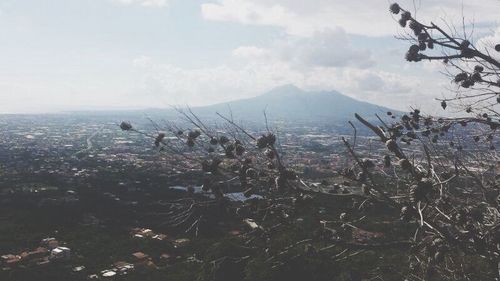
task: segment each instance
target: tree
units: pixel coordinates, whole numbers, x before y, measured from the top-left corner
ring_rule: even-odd
[[[476,47],[465,32],[462,36],[454,29],[447,31],[434,23],[424,24],[397,4],[392,4],[389,11],[400,17],[399,24],[412,30],[400,38],[412,44],[405,56],[408,62],[440,60],[445,63],[450,78],[456,86],[454,95],[440,100],[443,111],[452,107],[465,114],[458,117],[438,117],[425,115],[417,109],[398,117],[388,112],[393,121],[389,122],[377,115],[381,125],[375,125],[356,113],[355,118],[377,136],[387,152],[377,162],[364,158],[357,151],[356,141],[342,140],[353,162],[343,170],[343,176],[364,190],[362,195],[346,192],[326,192],[311,187],[298,172],[289,167],[279,149],[277,135],[268,128],[262,132],[251,132],[229,117],[219,114],[224,124],[218,127],[208,126],[189,109],[179,111],[191,128],[185,129],[169,123],[162,127],[155,123],[157,132],[153,134],[137,131],[127,121],[120,124],[123,130],[136,132],[150,137],[159,150],[180,158],[187,166],[198,165],[203,173],[199,179],[205,192],[210,192],[213,197],[199,196],[190,188],[187,198],[170,202],[173,211],[165,220],[166,224],[197,236],[210,229],[221,220],[246,225],[248,230],[240,236],[239,246],[231,245],[231,251],[223,251],[205,261],[203,280],[211,280],[225,268],[243,268],[242,277],[275,280],[288,276],[307,276],[312,280],[331,278],[342,280],[358,280],[378,277],[391,280],[474,280],[499,279],[500,214],[498,210],[497,157],[495,150],[495,136],[500,125],[500,116],[496,109],[500,94],[500,64],[495,54],[500,53],[500,45]],[[256,194],[262,199],[237,202],[228,200],[227,192],[240,190],[249,198]]]
[[[500,124],[497,109],[500,98],[500,62],[497,58],[500,51],[500,44],[493,45],[474,46],[465,31],[461,36],[454,28],[448,32],[433,23],[425,24],[413,17],[410,12],[395,3],[390,6],[391,13],[400,16],[399,24],[412,30],[399,38],[408,41],[411,45],[405,57],[408,62],[440,60],[447,66],[448,74],[456,87],[454,95],[439,100],[444,111],[450,104],[464,114],[458,117],[442,117],[424,116],[418,108],[389,125],[376,126],[356,114],[359,121],[374,132],[385,145],[388,151],[398,162],[399,167],[395,169],[393,175],[401,188],[394,192],[376,189],[377,184],[370,172],[359,159],[354,150],[345,139],[344,142],[357,162],[360,170],[369,176],[363,177],[375,191],[385,193],[384,197],[393,198],[397,195],[396,204],[401,206],[401,219],[418,225],[412,239],[411,270],[408,279],[441,280],[478,279],[487,278],[499,280],[499,245],[500,239],[498,201],[497,167],[498,159],[495,149],[495,137]],[[487,266],[486,274],[479,278],[478,269]]]

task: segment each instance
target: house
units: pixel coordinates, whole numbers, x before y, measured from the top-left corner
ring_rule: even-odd
[[[20,254],[22,260],[25,261],[30,261],[35,259],[39,259],[45,257],[49,255],[49,251],[47,248],[43,247],[39,247],[35,249],[35,250],[27,252],[24,252]]]
[[[149,255],[146,254],[142,252],[137,252],[132,254],[133,260],[134,262],[138,263],[147,261],[149,259]]]
[[[15,266],[19,264],[21,260],[21,257],[17,255],[8,254],[6,255],[2,255],[0,258],[0,264],[8,266]]]
[[[50,254],[51,259],[69,259],[71,256],[71,251],[69,248],[65,247],[56,247],[58,248],[54,248],[51,252],[51,256]]]
[[[112,270],[105,270],[101,272],[102,276],[108,278],[115,276],[117,274],[116,271]]]
[[[167,239],[169,237],[165,234],[159,234],[155,235],[151,238],[162,241]]]
[[[136,267],[132,264],[127,262],[122,261],[118,261],[119,262],[115,262],[113,265],[116,269],[117,273],[120,275],[125,275],[134,270],[135,268]]]
[[[150,260],[149,255],[146,254],[142,252],[135,252],[137,253],[133,253],[132,256],[133,263],[136,265],[144,265]]]
[[[46,238],[41,241],[41,246],[49,249],[50,250],[57,248],[59,246],[59,242],[55,238],[49,237],[51,238]]]
[[[181,239],[176,239],[173,243],[175,248],[178,248],[183,247],[189,244],[190,242],[190,240],[186,238],[179,238]]]

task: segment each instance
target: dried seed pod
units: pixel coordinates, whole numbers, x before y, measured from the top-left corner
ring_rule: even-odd
[[[480,73],[479,72],[475,72],[471,77],[472,80],[478,82],[482,81],[482,78]]]
[[[158,147],[165,137],[165,134],[163,133],[159,133],[157,137],[155,139],[155,146],[157,146]]]
[[[364,159],[362,163],[363,167],[367,169],[371,169],[371,168],[375,167],[375,164],[369,159]]]
[[[484,67],[480,65],[476,65],[474,68],[474,71],[480,73],[484,71]]]
[[[411,170],[412,166],[409,160],[405,159],[401,159],[398,163],[400,167],[404,170]]]
[[[423,201],[427,199],[427,195],[432,191],[433,185],[431,180],[427,178],[422,178],[418,183],[411,186],[410,189],[410,197],[413,203],[414,202]]]
[[[241,156],[242,156],[245,151],[245,148],[241,145],[237,145],[235,149],[236,155]]]
[[[411,45],[408,51],[410,53],[412,53],[417,54],[420,50],[420,46],[418,45]]]
[[[472,79],[467,79],[463,81],[461,81],[463,82],[459,85],[464,88],[469,88],[475,84],[474,80]]]
[[[234,144],[228,144],[225,148],[226,151],[234,151],[235,149],[235,148]]]
[[[428,37],[427,33],[423,32],[419,34],[417,38],[418,38],[418,41],[422,42],[428,39]]]
[[[406,27],[407,20],[406,20],[402,18],[400,19],[398,20],[400,21],[398,21],[401,27],[404,27],[402,28]]]
[[[401,14],[401,18],[406,20],[410,20],[411,18],[411,13],[407,11],[405,11]]]
[[[260,150],[261,149],[265,148],[268,144],[267,138],[264,136],[260,136],[257,140],[257,146]]]
[[[389,8],[391,13],[395,14],[399,14],[401,10],[401,9],[398,3],[394,3],[392,4],[391,4]]]
[[[409,26],[409,28],[413,30],[416,37],[417,36],[422,32],[422,25],[421,25],[417,22],[415,20],[411,20]]]
[[[194,131],[190,131],[188,134],[188,137],[194,139],[195,139],[201,135],[201,132],[198,130],[192,130]]]
[[[210,144],[213,145],[217,145],[218,143],[218,142],[217,138],[212,137],[210,140]]]
[[[457,74],[454,79],[455,82],[458,83],[463,81],[467,79],[468,78],[468,74],[464,72]]]
[[[398,150],[398,146],[395,140],[391,139],[390,139],[386,141],[386,146],[388,150],[392,152],[396,152]]]
[[[270,133],[266,135],[268,143],[268,144],[272,146],[273,145],[275,144],[276,140],[276,136],[274,134]]]
[[[465,57],[466,58],[473,58],[474,56],[474,50],[470,48],[466,47],[461,47],[461,55]]]
[[[447,105],[446,101],[443,100],[441,103],[441,107],[443,108],[444,111],[446,109]]]
[[[460,44],[460,48],[464,49],[469,47],[470,46],[470,42],[467,40],[463,40]]]
[[[425,51],[427,47],[428,46],[424,43],[426,42],[420,42],[419,45],[419,50],[421,51]]]
[[[405,55],[405,59],[410,62],[417,62],[421,61],[422,57],[420,54],[411,52],[407,52]]]
[[[123,121],[122,123],[121,121],[120,127],[123,131],[127,131],[132,129],[132,125],[128,122]]]
[[[266,149],[265,153],[266,157],[270,159],[274,159],[275,158],[275,154],[273,150],[271,149]]]
[[[495,46],[495,50],[498,52],[500,52],[500,44],[496,44]]]

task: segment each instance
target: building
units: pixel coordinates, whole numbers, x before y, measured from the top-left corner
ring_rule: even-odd
[[[65,247],[56,247],[58,248],[54,248],[51,252],[51,256],[50,254],[51,259],[59,260],[64,259],[69,259],[71,256],[71,251],[69,248]]]

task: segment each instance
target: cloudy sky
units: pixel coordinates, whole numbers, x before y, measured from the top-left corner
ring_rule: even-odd
[[[409,64],[403,60],[407,44],[393,38],[402,31],[388,11],[389,0],[102,0],[0,0],[0,113],[39,112],[51,112],[64,110],[87,109],[162,107],[181,104],[204,105],[258,95],[279,85],[290,84],[309,90],[337,90],[352,97],[399,109],[417,106],[431,111],[435,109],[432,99],[447,93],[450,83],[438,72],[443,69],[440,63]],[[462,24],[462,14],[467,25],[474,23],[474,40],[485,38],[500,38],[500,0],[415,0],[401,0],[401,5],[417,12],[417,17],[426,20]]]

